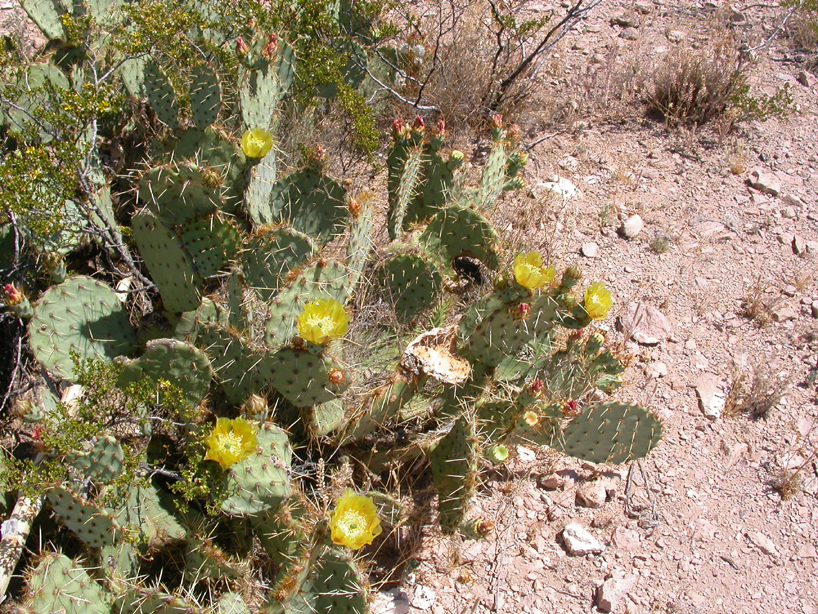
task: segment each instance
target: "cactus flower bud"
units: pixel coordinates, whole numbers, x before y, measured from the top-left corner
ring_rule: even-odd
[[[568,415],[575,415],[578,411],[578,402],[575,400],[568,400],[563,403],[562,410],[563,414]]]
[[[24,301],[26,297],[22,289],[13,284],[5,284],[3,288],[3,299],[7,306],[11,307]]]
[[[509,312],[514,319],[523,320],[528,318],[532,309],[528,303],[520,303],[510,309]]]
[[[236,52],[239,57],[243,57],[247,55],[250,51],[249,45],[244,41],[243,37],[239,36],[236,40]]]
[[[401,119],[397,118],[392,121],[391,127],[392,138],[400,138],[403,134],[403,123]]]
[[[501,444],[497,444],[489,450],[489,455],[490,459],[494,462],[501,463],[505,462],[509,458],[509,453],[508,449],[505,445]]]
[[[328,372],[328,379],[331,384],[339,385],[343,383],[345,379],[345,375],[343,371],[339,369],[333,369]]]
[[[274,33],[269,35],[267,44],[265,46],[262,51],[262,56],[268,59],[272,59],[275,55],[277,50],[277,46],[278,36]]]
[[[493,129],[503,129],[503,119],[501,114],[497,113],[491,116],[491,123]]]
[[[361,205],[357,199],[353,198],[349,199],[348,207],[349,211],[352,216],[357,218],[361,211]]]
[[[415,119],[413,123],[412,129],[417,132],[423,132],[425,129],[425,121],[419,114]]]
[[[527,386],[531,394],[535,396],[539,396],[545,389],[545,385],[542,379],[535,379]]]
[[[446,130],[446,125],[444,119],[438,119],[435,125],[432,130],[433,134],[441,136],[445,136]]]

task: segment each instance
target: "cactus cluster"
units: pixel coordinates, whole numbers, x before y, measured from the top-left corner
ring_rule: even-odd
[[[45,449],[42,456],[65,464],[65,480],[47,485],[49,508],[87,548],[85,561],[45,552],[27,572],[26,608],[39,612],[365,612],[367,579],[352,551],[380,537],[368,506],[348,504],[346,526],[354,533],[366,521],[366,540],[344,541],[324,494],[323,471],[334,467],[335,448],[378,475],[402,457],[425,458],[431,468],[443,532],[469,531],[469,501],[479,485],[482,462],[513,441],[545,446],[594,463],[623,463],[646,456],[661,438],[662,424],[645,408],[615,402],[587,403],[593,391],[611,392],[621,384],[622,365],[590,324],[605,315],[610,297],[598,286],[578,297],[579,270],[569,267],[560,278],[535,254],[512,259],[488,219],[503,191],[519,188],[525,158],[499,116],[493,119],[491,150],[476,185],[470,186],[462,152],[447,152],[445,124],[395,121],[387,164],[386,244],[377,244],[375,197],[357,194],[329,176],[323,150],[310,151],[302,168],[278,178],[273,145],[277,105],[292,85],[297,65],[291,46],[270,35],[236,40],[237,106],[227,109],[217,70],[204,62],[191,68],[188,90],[178,92],[157,59],[119,67],[129,90],[142,92],[167,133],[133,181],[127,237],[151,286],[142,292],[141,313],[126,294],[88,276],[67,275],[61,260],[49,261],[48,274],[59,283],[41,292],[32,307],[20,289],[7,286],[5,302],[19,318],[27,318],[32,355],[55,381],[74,382],[76,358],[116,364],[119,390],[147,385],[156,394],[138,408],[139,433],[112,427],[87,439],[80,450]],[[63,36],[57,3],[23,2],[48,36]],[[152,561],[173,561],[175,586],[150,574]],[[464,260],[495,281],[491,289],[461,272]],[[25,414],[35,424],[59,412],[52,403]],[[251,596],[248,588],[261,573],[266,588]],[[391,428],[406,422],[398,443]]]

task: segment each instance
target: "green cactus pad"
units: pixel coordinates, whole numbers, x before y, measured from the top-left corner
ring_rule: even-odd
[[[253,165],[245,192],[243,205],[243,209],[253,226],[257,227],[273,223],[275,218],[270,202],[272,192],[277,178],[276,149],[272,148],[257,164]]]
[[[144,75],[145,91],[151,106],[159,120],[172,130],[176,129],[178,125],[178,106],[174,90],[168,79],[155,62],[150,61],[146,64]]]
[[[192,71],[190,91],[192,120],[196,128],[202,130],[206,129],[217,119],[221,103],[221,95],[217,76],[213,68],[207,65],[201,64],[194,67]]]
[[[58,486],[51,489],[47,494],[48,501],[55,513],[59,516],[63,523],[83,541],[91,547],[101,547],[115,543],[121,538],[121,527],[109,510],[104,509],[89,501],[84,500],[80,495],[63,486]]]
[[[28,576],[28,590],[26,596],[26,604],[37,614],[52,614],[59,612],[66,614],[104,614],[112,610],[105,600],[100,585],[92,578],[81,564],[59,553],[46,553],[41,556],[37,566]]]
[[[98,484],[111,481],[117,478],[123,472],[124,453],[122,447],[116,439],[109,435],[101,435],[92,446],[80,453],[72,452],[66,456],[65,464],[70,466],[82,476]]]
[[[335,548],[328,548],[317,561],[311,564],[309,573],[302,583],[299,591],[289,603],[285,604],[285,612],[295,614],[309,614],[319,612],[338,614],[366,614],[366,590],[359,570],[346,554]]]
[[[253,529],[261,544],[275,566],[276,574],[271,584],[275,592],[286,588],[282,585],[292,585],[288,580],[292,574],[297,574],[301,569],[305,568],[309,558],[309,541],[302,528],[301,523],[292,517],[301,511],[297,508],[293,510],[291,504],[286,503],[279,507],[278,513],[264,516],[252,517]]]
[[[331,401],[344,392],[351,384],[351,374],[334,362],[332,358],[323,354],[319,355],[307,351],[285,348],[271,355],[269,359],[258,366],[275,390],[296,407],[308,407]],[[336,374],[340,381],[335,383],[331,380]]]
[[[423,156],[421,147],[414,147],[405,152],[402,169],[398,175],[394,192],[389,191],[388,227],[390,239],[395,241],[406,228],[404,222],[411,203],[415,200],[423,166]]]
[[[271,197],[273,212],[278,220],[289,223],[293,228],[308,235],[318,244],[323,244],[328,242],[341,232],[349,215],[347,204],[346,191],[339,183],[324,175],[309,169],[303,169],[289,175],[274,186]]]
[[[360,211],[350,224],[349,237],[346,253],[346,260],[348,272],[348,284],[351,294],[357,286],[368,260],[372,247],[372,235],[374,228],[374,211],[372,207],[367,205],[362,205]]]
[[[467,207],[453,205],[440,210],[431,221],[421,236],[421,240],[426,246],[430,253],[438,254],[448,266],[455,257],[466,256],[476,258],[492,270],[499,266],[499,256],[498,252],[499,238],[487,220],[478,213]]]
[[[138,543],[146,545],[149,549],[159,549],[172,543],[184,541],[187,536],[187,531],[172,512],[174,505],[172,498],[159,490],[151,484],[144,485],[135,483],[129,485],[127,491],[127,504],[123,506],[117,517],[117,521],[128,529],[129,534],[137,537]]]
[[[403,322],[410,321],[432,306],[440,290],[441,282],[441,277],[434,265],[420,256],[406,253],[392,257],[383,263],[379,270],[379,279],[385,295],[385,299],[391,303],[399,320]]]
[[[310,433],[316,437],[321,437],[329,434],[341,426],[344,420],[344,410],[342,398],[337,398],[329,401],[305,408],[306,415],[306,419]]]
[[[251,303],[247,299],[246,292],[246,287],[243,276],[240,270],[233,269],[228,277],[227,290],[227,296],[229,311],[229,316],[228,323],[229,327],[242,333],[252,330],[253,312]]]
[[[393,381],[377,389],[369,394],[362,415],[356,420],[350,420],[347,430],[341,441],[359,441],[371,433],[385,427],[397,419],[402,408],[412,400],[418,388],[420,382],[416,380],[409,380],[400,374],[396,374]]]
[[[169,164],[152,167],[139,178],[137,195],[140,201],[146,204],[151,211],[166,225],[173,226],[201,217],[213,214],[221,203],[221,199],[217,190],[205,186],[200,167],[192,163]]]
[[[214,325],[203,325],[197,336],[196,343],[210,358],[210,363],[216,378],[231,403],[238,405],[251,395],[260,392],[267,383],[262,373],[262,366],[267,360],[265,356],[254,351],[240,335]]]
[[[133,237],[136,243],[154,282],[158,288],[166,310],[173,313],[195,310],[200,303],[203,284],[202,278],[195,272],[193,260],[182,246],[176,236],[160,222],[158,218],[148,211],[144,211],[135,215],[132,220]]]
[[[258,452],[231,467],[226,475],[227,487],[232,493],[221,505],[222,511],[231,516],[251,516],[267,513],[277,508],[291,493],[289,474],[292,460],[292,454],[286,432],[271,424],[264,424],[257,432]]]
[[[207,278],[223,269],[237,254],[241,241],[239,233],[233,224],[218,215],[213,215],[192,220],[184,224],[180,229],[181,239],[188,254],[192,256],[195,271],[201,278]]]
[[[499,140],[492,143],[492,148],[486,161],[482,174],[479,189],[479,210],[492,210],[502,192],[506,179],[506,156],[505,147],[503,141]]]
[[[439,509],[441,529],[446,535],[455,532],[464,518],[474,485],[475,479],[474,429],[469,419],[462,415],[453,425],[449,433],[440,440],[430,454],[431,467],[435,486],[439,495]]]
[[[287,272],[309,259],[315,251],[315,243],[306,235],[287,227],[257,232],[246,244],[241,254],[241,264],[247,281],[263,301],[268,301],[285,282]]]
[[[586,408],[570,422],[564,430],[558,449],[571,456],[595,463],[620,464],[645,457],[661,440],[663,428],[661,422],[650,412],[642,407],[619,403],[600,403]]]
[[[347,283],[348,274],[343,264],[333,260],[328,261],[321,259],[303,270],[293,283],[278,294],[269,302],[270,318],[266,325],[265,341],[268,345],[278,346],[288,342],[297,332],[297,318],[303,311],[305,305],[320,298],[332,298],[343,304],[348,300],[351,289]]]
[[[189,407],[194,408],[204,399],[208,392],[213,373],[207,356],[200,350],[188,343],[174,339],[157,339],[149,342],[143,356],[125,365],[118,381],[118,386],[123,389],[128,385],[148,378],[155,384],[163,379],[182,391],[185,400]],[[157,401],[161,404],[163,396],[160,396]]]
[[[232,592],[228,592],[221,597],[216,605],[216,609],[214,614],[253,614],[240,595]]]
[[[239,93],[242,117],[246,129],[258,129],[269,130],[272,125],[278,102],[281,96],[281,85],[275,66],[268,64],[257,69],[250,69],[242,68],[239,79]]]
[[[451,196],[454,177],[454,170],[462,164],[449,159],[445,160],[438,150],[431,152],[424,164],[424,175],[425,179],[420,187],[419,193],[407,212],[405,217],[403,226],[406,231],[413,224],[425,221],[431,218],[443,207]]]
[[[77,276],[48,289],[39,300],[34,309],[34,314],[28,324],[29,342],[35,357],[44,367],[58,377],[75,382],[74,366],[69,352],[77,352],[81,358],[109,361],[116,357],[130,353],[135,348],[136,334],[130,325],[126,311],[114,292],[106,284],[84,276]]]
[[[61,17],[66,11],[62,4],[54,0],[21,0],[20,4],[30,18],[40,29],[47,38],[51,40],[59,39],[62,40],[66,39],[66,35],[63,23]]]

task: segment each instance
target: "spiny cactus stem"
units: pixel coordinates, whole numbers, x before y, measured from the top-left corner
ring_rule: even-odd
[[[0,604],[5,600],[6,594],[13,572],[16,567],[26,542],[33,523],[42,508],[43,497],[31,498],[20,496],[17,501],[10,517],[2,526],[2,540],[0,540]]]

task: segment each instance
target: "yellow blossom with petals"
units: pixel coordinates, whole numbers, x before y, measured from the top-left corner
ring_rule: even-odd
[[[231,419],[219,418],[214,428],[204,441],[208,449],[204,459],[218,462],[225,471],[233,465],[250,456],[256,451],[257,441],[256,433],[252,425],[242,418]]]
[[[368,497],[356,494],[350,489],[346,489],[344,495],[337,500],[335,509],[331,515],[329,524],[333,543],[357,550],[366,545],[371,544],[382,531],[374,502]]]
[[[613,300],[611,294],[605,287],[604,282],[593,282],[586,290],[584,296],[584,307],[589,316],[595,320],[601,320],[606,318],[609,311],[613,304]]]
[[[538,416],[535,412],[531,411],[526,411],[523,416],[524,421],[530,426],[532,427],[536,426],[539,420]]]
[[[343,335],[347,332],[350,319],[343,307],[339,302],[331,298],[317,300],[306,305],[297,322],[298,333],[304,340],[317,345],[322,345]]]
[[[272,135],[268,132],[262,129],[257,128],[246,131],[241,138],[241,149],[247,157],[254,158],[263,158],[271,150],[273,143]]]
[[[542,256],[536,252],[529,253],[520,253],[515,259],[513,267],[514,276],[518,284],[530,290],[540,288],[551,282],[556,277],[556,270],[552,267],[543,267]]]

